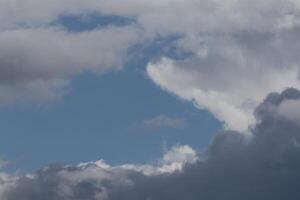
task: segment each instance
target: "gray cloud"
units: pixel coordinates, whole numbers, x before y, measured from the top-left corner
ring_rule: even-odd
[[[206,152],[198,155],[199,158],[195,160],[195,153],[188,147],[175,148],[164,156],[164,160],[157,166],[146,166],[126,165],[112,167],[100,161],[93,163],[87,163],[76,166],[56,165],[49,166],[33,174],[23,176],[2,178],[1,186],[6,183],[5,191],[1,199],[10,200],[38,200],[42,199],[53,200],[69,200],[73,199],[98,200],[138,200],[195,199],[223,199],[238,200],[243,199],[248,200],[255,199],[260,200],[299,199],[300,193],[298,188],[300,176],[299,170],[300,164],[300,125],[287,117],[277,114],[281,105],[288,101],[300,99],[300,91],[293,89],[287,89],[282,94],[274,93],[270,94],[256,110],[255,114],[258,119],[256,126],[251,129],[250,133],[242,133],[230,131],[224,131],[218,134]],[[184,168],[172,168],[166,171],[160,170],[167,166],[173,166],[174,162],[184,164]]]
[[[85,71],[89,71],[100,74],[106,71],[121,69],[124,61],[127,60],[125,56],[129,47],[138,41],[138,30],[132,27],[112,27],[101,30],[94,30],[86,32],[76,33],[68,33],[65,29],[58,27],[52,27],[50,28],[11,30],[11,31],[0,32],[0,103],[14,101],[14,99],[32,99],[51,100],[63,95],[65,89],[69,84],[69,78]]]

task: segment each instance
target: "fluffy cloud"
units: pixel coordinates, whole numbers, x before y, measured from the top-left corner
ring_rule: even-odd
[[[37,200],[41,199],[54,200],[68,200],[73,199],[100,200],[153,199],[157,200],[164,199],[209,199],[229,199],[233,200],[244,199],[271,200],[284,199],[298,199],[300,195],[298,188],[300,175],[299,171],[300,161],[299,157],[300,149],[299,123],[288,117],[288,112],[284,116],[280,114],[281,107],[287,102],[300,100],[300,91],[293,89],[288,89],[281,93],[272,93],[257,107],[255,114],[258,122],[251,130],[250,135],[229,131],[220,132],[206,151],[198,154],[188,146],[181,146],[175,147],[165,154],[162,160],[156,165],[131,165],[111,166],[101,161],[81,164],[77,166],[57,165],[48,166],[32,174],[11,176],[6,174],[0,175],[0,194],[2,200]]]
[[[295,1],[251,1],[251,5],[246,1],[206,1],[211,3],[211,10],[206,12],[199,9],[199,13],[205,13],[196,25],[187,21],[183,23],[174,23],[179,27],[183,24],[190,27],[181,27],[183,37],[176,42],[177,48],[181,51],[190,53],[190,57],[180,60],[174,60],[164,57],[159,61],[148,63],[147,72],[152,80],[165,90],[177,95],[183,99],[194,102],[197,107],[210,110],[220,121],[225,122],[225,127],[234,130],[246,130],[248,126],[255,123],[255,119],[252,114],[255,107],[261,102],[265,95],[274,90],[279,91],[291,86],[299,88],[300,84],[299,77],[299,57],[297,53],[300,49],[300,44],[297,39],[299,34],[299,3]],[[188,14],[198,19],[195,13]],[[205,19],[207,23],[200,23]]]
[[[152,80],[166,90],[177,95],[183,99],[193,102],[196,106],[202,109],[207,109],[211,112],[221,121],[225,122],[226,128],[237,130],[244,130],[255,121],[253,114],[254,109],[267,93],[273,89],[281,90],[289,86],[299,87],[300,83],[298,77],[298,67],[281,69],[259,65],[254,67],[244,66],[239,70],[240,65],[228,65],[224,62],[214,64],[214,62],[219,62],[217,58],[211,58],[212,63],[201,65],[203,61],[199,60],[195,61],[189,60],[182,62],[176,62],[166,58],[157,63],[148,64],[147,71]]]

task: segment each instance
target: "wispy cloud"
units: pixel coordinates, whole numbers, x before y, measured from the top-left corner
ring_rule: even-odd
[[[183,118],[170,117],[162,114],[160,115],[159,115],[150,119],[147,119],[142,122],[143,126],[147,128],[155,129],[166,128],[182,128],[186,126],[187,124],[185,119]]]

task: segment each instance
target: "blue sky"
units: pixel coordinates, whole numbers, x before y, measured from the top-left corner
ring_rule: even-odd
[[[93,75],[88,73],[74,78],[72,86],[64,98],[54,103],[37,105],[31,104],[14,105],[1,108],[1,125],[2,139],[0,143],[0,150],[4,156],[10,159],[13,168],[32,170],[53,162],[76,163],[93,160],[103,159],[112,164],[153,162],[168,148],[174,145],[187,144],[197,149],[201,149],[210,143],[216,130],[220,129],[220,123],[208,112],[197,109],[193,105],[163,91],[150,80],[142,70],[136,67],[131,67],[120,72],[110,73],[100,76]],[[186,122],[185,127],[173,128],[164,127],[151,129],[143,124],[144,120],[151,119],[160,115],[164,115],[174,118],[183,118]]]
[[[27,103],[15,104],[1,107],[1,126],[2,139],[0,143],[0,151],[4,157],[10,160],[10,168],[14,169],[33,170],[54,162],[61,162],[69,164],[74,164],[85,161],[103,159],[112,164],[155,162],[165,151],[175,145],[189,145],[196,149],[202,149],[211,142],[214,134],[221,128],[221,124],[207,111],[198,109],[192,104],[164,91],[152,82],[145,71],[146,62],[163,54],[176,58],[187,55],[177,52],[172,46],[172,41],[178,37],[169,37],[158,39],[144,44],[140,44],[130,50],[130,58],[123,70],[97,75],[88,72],[72,78],[72,84],[63,98],[51,103]],[[93,29],[97,27],[113,25],[122,26],[128,21],[119,17],[91,15],[93,16],[63,16],[57,23],[72,31],[79,32]],[[165,116],[171,119],[180,119],[184,121],[184,127],[149,127],[143,122],[160,116]]]

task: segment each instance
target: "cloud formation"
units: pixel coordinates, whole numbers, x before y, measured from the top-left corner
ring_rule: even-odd
[[[300,138],[299,133],[300,127],[299,106],[300,92],[295,89],[288,89],[280,94],[276,93],[271,94],[260,104],[270,91],[280,91],[288,87],[299,88],[300,14],[300,4],[298,0],[243,0],[239,1],[231,0],[216,1],[208,0],[126,0],[118,1],[96,0],[57,0],[40,2],[40,0],[0,0],[0,103],[23,99],[51,100],[63,95],[71,77],[86,71],[98,73],[121,68],[127,58],[127,50],[146,39],[151,41],[158,37],[179,36],[173,44],[177,51],[187,53],[186,57],[177,59],[161,55],[161,59],[148,63],[146,70],[150,78],[163,89],[193,103],[201,109],[208,109],[228,128],[236,131],[226,131],[219,133],[205,153],[198,154],[188,146],[176,147],[167,152],[157,165],[134,165],[110,166],[102,161],[81,164],[77,166],[59,165],[48,166],[32,174],[18,175],[0,174],[0,200],[125,200],[208,199],[253,200],[299,199]],[[105,15],[112,15],[133,19],[135,23],[118,27],[108,26],[78,33],[69,32],[67,28],[52,24],[62,15],[67,14],[73,15],[96,12]],[[174,124],[169,120],[161,117],[152,121],[161,124]],[[247,135],[243,132],[251,125]]]
[[[177,95],[181,98],[192,102],[201,109],[206,109],[213,113],[220,121],[224,122],[226,128],[236,130],[244,130],[255,123],[255,118],[252,114],[255,108],[269,92],[282,90],[287,87],[299,87],[299,56],[300,44],[298,38],[300,28],[299,1],[295,0],[252,1],[244,0],[239,1],[229,0],[222,1],[202,0],[162,0],[158,1],[136,0],[109,1],[105,0],[54,0],[41,3],[37,0],[0,0],[0,6],[0,75],[0,101],[8,102],[25,97],[44,100],[56,98],[63,95],[71,76],[87,71],[104,72],[108,70],[122,68],[127,58],[128,49],[140,43],[152,41],[156,38],[178,36],[172,45],[179,52],[183,52],[189,55],[179,60],[165,55],[157,55],[162,59],[148,63],[147,72],[150,78],[163,89]],[[71,33],[65,28],[57,27],[53,24],[62,16],[90,15],[95,13],[127,19],[131,19],[135,23],[129,23],[119,27],[113,25],[97,28],[79,33]]]
[[[190,9],[188,17],[183,17],[177,21],[183,23],[172,23],[183,30],[183,37],[176,42],[177,48],[181,51],[190,52],[191,56],[181,60],[176,60],[164,57],[159,61],[148,63],[147,72],[152,80],[165,90],[177,95],[183,99],[193,102],[196,106],[202,109],[207,109],[214,114],[216,118],[224,122],[226,128],[236,130],[246,130],[248,126],[255,123],[255,119],[252,114],[255,107],[261,102],[265,95],[272,91],[279,91],[291,86],[299,88],[299,57],[297,56],[300,46],[298,42],[299,28],[299,1],[231,1],[200,1],[207,6],[197,7],[197,3],[192,1],[197,12]],[[195,21],[187,21],[195,18]]]
[[[91,200],[99,200],[110,199],[111,193],[115,189],[129,186],[130,187],[135,185],[135,180],[131,180],[132,176],[150,177],[171,174],[181,171],[185,165],[195,163],[198,159],[197,154],[193,149],[188,146],[175,146],[167,152],[161,160],[155,165],[151,165],[147,164],[143,165],[133,165],[129,164],[118,166],[111,166],[107,164],[102,160],[88,163],[82,163],[76,166],[72,166],[56,164],[47,166],[33,174],[27,174],[23,176],[13,176],[4,173],[0,175],[0,197],[4,200],[20,199],[27,200],[43,199],[52,200],[82,199]]]
[[[243,134],[232,131],[224,131],[218,134],[209,148],[204,152],[198,154],[188,146],[181,146],[175,147],[165,154],[162,160],[156,165],[132,165],[110,166],[102,161],[81,164],[77,166],[57,165],[48,166],[34,173],[25,175],[1,175],[0,189],[1,199],[6,200],[38,200],[42,199],[51,200],[68,200],[72,199],[101,200],[138,200],[187,199],[191,200],[202,199],[225,199],[238,200],[243,199],[247,200],[254,199],[261,200],[298,199],[300,195],[298,187],[300,175],[299,171],[300,163],[299,155],[300,151],[299,121],[289,118],[294,114],[287,112],[283,116],[280,109],[287,102],[300,100],[300,91],[293,89],[288,89],[281,93],[272,93],[256,108],[255,115],[258,122],[251,130],[251,134]]]

